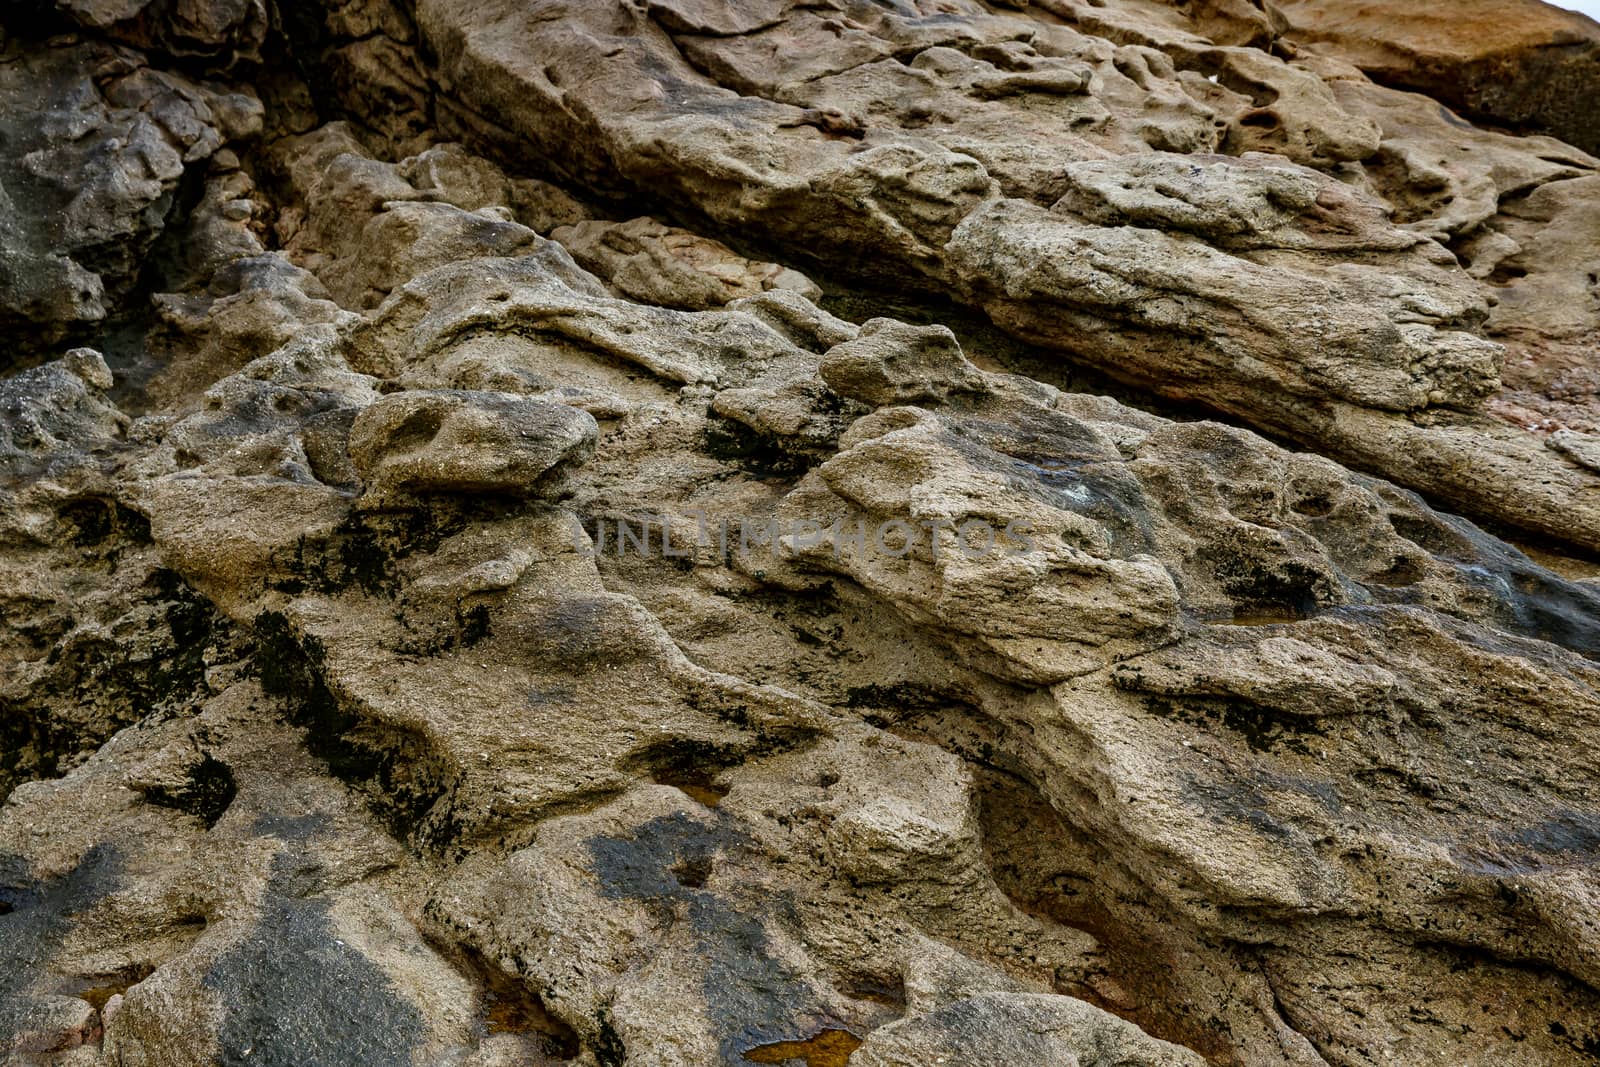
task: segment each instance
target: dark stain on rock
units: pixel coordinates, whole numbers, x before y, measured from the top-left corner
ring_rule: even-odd
[[[0,899],[6,906],[0,913],[0,1036],[19,1032],[36,1003],[27,990],[49,973],[49,965],[73,927],[76,917],[99,903],[117,887],[123,864],[119,851],[103,843],[90,849],[69,872],[56,879],[38,880],[30,875],[25,859],[11,854],[0,854]]]
[[[458,616],[459,641],[463,647],[472,647],[487,639],[491,634],[491,620],[488,605],[478,604],[461,611]]]
[[[1513,562],[1505,568],[1502,598],[1504,607],[1495,621],[1514,632],[1564,647],[1590,659],[1600,660],[1600,595],[1590,588],[1558,576],[1530,562]]]
[[[889,729],[927,714],[938,713],[954,707],[976,715],[976,706],[958,696],[913,683],[885,685],[875,684],[847,687],[843,706],[859,713],[868,724],[881,729]]]
[[[1467,850],[1457,857],[1484,872],[1517,876],[1551,868],[1587,866],[1600,851],[1600,814],[1562,808],[1537,821],[1504,827],[1492,834],[1492,847],[1486,850]]]
[[[684,900],[689,896],[672,873],[673,869],[687,862],[707,863],[720,851],[735,844],[738,837],[714,821],[700,821],[680,812],[653,819],[642,825],[633,837],[597,837],[587,842],[603,895],[612,898],[625,898],[651,902]]]
[[[550,704],[558,705],[571,703],[577,699],[577,691],[575,687],[569,684],[558,684],[558,685],[530,688],[526,694],[526,701],[529,707]]]
[[[1571,581],[1539,565],[1520,550],[1465,519],[1447,514],[1391,511],[1386,518],[1398,534],[1454,568],[1458,580],[1481,595],[1488,624],[1504,631],[1557,645],[1593,660],[1600,660],[1600,593],[1587,583]],[[1390,601],[1398,599],[1387,594],[1379,598]]]
[[[834,986],[851,998],[870,1002],[891,1009],[895,1015],[903,1015],[907,1005],[905,981],[898,973],[875,973],[849,969],[834,982]]]
[[[143,515],[109,497],[87,496],[69,500],[58,509],[57,518],[66,527],[66,535],[75,548],[89,552],[114,552],[127,547],[152,543],[149,522]]]
[[[714,780],[723,768],[739,763],[741,756],[739,750],[685,739],[670,739],[650,746],[626,762],[624,769],[642,771],[658,784],[672,786],[706,807],[715,808],[729,791]]]
[[[276,576],[269,581],[273,588],[292,594],[311,592],[333,593],[352,585],[373,596],[393,596],[401,586],[397,564],[414,554],[433,552],[447,539],[476,521],[487,521],[506,507],[487,500],[444,500],[432,506],[351,514],[325,539],[298,541],[292,554],[275,561]]]
[[[232,639],[226,622],[172,570],[155,569],[136,591],[125,614],[99,636],[71,637],[66,631],[40,636],[48,647],[46,681],[34,687],[27,701],[0,698],[0,799],[21,781],[57,776],[63,762],[97,747],[118,730],[154,713],[178,710],[194,703],[204,691],[207,650]],[[96,522],[106,516],[96,509]]]
[[[202,983],[219,994],[227,1006],[219,1033],[218,1064],[241,1067],[384,1067],[411,1062],[411,1053],[424,1037],[425,1026],[417,1007],[396,993],[387,975],[372,961],[337,938],[326,899],[293,895],[287,891],[296,879],[290,878],[294,849],[277,855],[256,928],[217,961]]]
[[[627,603],[614,596],[574,594],[565,596],[536,612],[531,611],[519,620],[518,637],[527,641],[532,653],[545,660],[575,668],[588,664],[631,662],[642,654],[636,643],[640,631],[639,620]]]
[[[1332,576],[1309,564],[1298,560],[1264,558],[1260,553],[1238,545],[1220,545],[1211,549],[1205,560],[1223,591],[1235,601],[1235,610],[1247,613],[1271,612],[1284,618],[1307,618],[1339,600],[1338,583]]]
[[[715,816],[703,821],[680,812],[644,822],[631,836],[598,836],[587,843],[604,896],[637,900],[649,905],[664,925],[687,923],[705,967],[702,988],[710,1019],[717,1032],[721,1062],[734,1067],[750,1062],[744,1055],[751,1050],[783,1042],[804,1042],[822,1030],[843,1028],[808,982],[774,954],[762,921],[739,910],[717,890],[704,888],[720,853],[740,846],[744,839]]]
[[[1165,718],[1174,718],[1198,727],[1209,729],[1219,724],[1239,734],[1252,750],[1262,753],[1288,751],[1303,755],[1311,755],[1307,739],[1324,733],[1319,719],[1283,713],[1269,706],[1235,698],[1185,696],[1177,699],[1156,695],[1140,697],[1144,711]]]
[[[597,1013],[597,1034],[593,1049],[597,1061],[600,1067],[623,1067],[627,1058],[625,1046],[615,1026],[609,1006],[602,1006]]]
[[[423,737],[367,720],[342,704],[328,687],[324,675],[325,650],[314,636],[297,634],[283,614],[268,611],[255,618],[257,643],[254,661],[264,692],[284,700],[292,722],[306,729],[307,746],[340,779],[362,790],[396,836],[435,848],[448,847],[460,832],[452,820],[434,815],[435,805],[448,793],[452,780]]]
[[[1184,794],[1222,823],[1241,823],[1266,836],[1287,842],[1295,841],[1297,833],[1293,826],[1274,817],[1270,812],[1271,804],[1267,796],[1249,782],[1239,781],[1220,782],[1191,779],[1184,783]]]

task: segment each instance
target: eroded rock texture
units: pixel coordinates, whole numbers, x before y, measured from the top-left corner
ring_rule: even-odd
[[[1600,168],[1590,114],[1550,103],[1597,94],[1592,24],[1545,10],[1464,20],[1446,40],[1417,12],[1326,2],[1079,0],[417,0],[301,3],[57,0],[0,15],[0,24],[0,681],[0,1063],[22,1065],[359,1065],[1325,1067],[1591,1064],[1600,1058]]]

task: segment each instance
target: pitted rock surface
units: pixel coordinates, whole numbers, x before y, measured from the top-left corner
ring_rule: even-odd
[[[1527,0],[1459,17],[1332,0],[825,0],[326,1],[63,0],[0,13],[0,700],[0,1065],[181,1067],[221,1064],[923,1067],[941,1063],[1102,1067],[1579,1067],[1600,1055],[1600,172],[1590,115],[1557,103],[1600,94],[1592,23]]]

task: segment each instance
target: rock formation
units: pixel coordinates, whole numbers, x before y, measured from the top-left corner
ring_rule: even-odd
[[[1600,27],[1527,0],[1435,32],[1436,18],[1388,5],[1256,0],[346,0],[55,0],[0,14],[0,23],[0,669],[0,1065],[394,1065],[1312,1067],[1591,1064],[1600,1057],[1600,165],[1592,113]]]

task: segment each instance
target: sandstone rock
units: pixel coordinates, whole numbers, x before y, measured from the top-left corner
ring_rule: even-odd
[[[27,48],[11,40],[9,61],[0,66],[0,118],[8,148],[0,174],[0,318],[21,344],[54,341],[111,313],[133,282],[155,237],[161,233],[182,177],[229,141],[247,137],[261,126],[260,104],[250,95],[200,83],[150,67],[139,52],[94,41]]]
[[[776,264],[747,261],[722,244],[645,217],[618,224],[588,221],[554,230],[550,236],[564,245],[579,263],[607,280],[623,294],[644,302],[695,310],[722,306],[736,299],[774,289],[787,289],[813,300],[821,297],[821,290],[797,271]]]
[[[114,447],[127,430],[128,420],[105,396],[114,379],[101,354],[91,348],[73,349],[60,361],[22,372],[0,382],[0,467],[9,489],[47,473],[59,476],[75,466],[83,465],[90,454]]]
[[[1592,247],[1596,159],[1553,138],[1478,127],[1434,98],[1378,85],[1254,0],[835,3],[334,4],[258,6],[62,1],[81,33],[45,44],[8,12],[0,123],[17,153],[0,181],[20,209],[0,224],[21,335],[0,389],[0,1060],[68,1066],[238,1063],[638,1065],[1035,1063],[1577,1067],[1600,1045],[1596,758],[1600,679],[1600,546]],[[94,309],[60,281],[97,278]]]
[[[238,255],[212,273],[204,290],[192,293],[159,293],[152,299],[158,322],[147,338],[147,344],[164,356],[163,364],[146,388],[150,399],[181,410],[213,383],[284,346],[308,326],[342,322],[346,314],[328,298],[326,290],[314,276],[288,262],[281,252]]]
[[[1179,164],[1144,158],[1156,151],[1270,153],[1322,169],[1379,158],[1383,140],[1374,106],[1339,94],[1340,82],[1360,74],[1316,59],[1288,63],[1256,48],[1212,43],[1193,31],[1200,24],[1258,42],[1267,27],[1259,13],[1215,9],[1163,19],[1116,5],[1051,4],[1065,25],[971,9],[941,22],[907,12],[859,12],[850,26],[790,8],[714,37],[675,16],[613,12],[638,31],[616,39],[600,7],[555,33],[536,33],[526,13],[470,11],[442,0],[421,7],[421,33],[436,44],[443,76],[510,137],[603,143],[605,152],[571,152],[566,164],[599,186],[633,185],[724,225],[799,244],[822,258],[885,279],[889,259],[926,285],[968,301],[1026,340],[1070,352],[1141,386],[1204,403],[1269,430],[1334,452],[1424,492],[1446,492],[1472,512],[1594,548],[1593,520],[1566,521],[1588,492],[1587,475],[1561,463],[1541,463],[1532,476],[1561,490],[1535,507],[1476,490],[1500,469],[1537,454],[1486,428],[1473,447],[1481,461],[1413,462],[1418,450],[1440,454],[1399,419],[1367,413],[1481,408],[1499,388],[1499,353],[1474,335],[1488,312],[1485,295],[1458,272],[1454,258],[1383,223],[1384,205],[1311,173],[1221,160],[1170,191],[1107,195],[1097,171],[1144,173],[1146,185]],[[1215,205],[1267,180],[1287,201],[1246,222]],[[1318,409],[1353,402],[1359,433],[1330,432]],[[1335,248],[1348,258],[1386,258],[1387,269],[1347,271],[1328,257]],[[1376,423],[1398,447],[1360,448]],[[1055,202],[1088,218],[1056,221],[1039,208]],[[550,102],[543,110],[511,106],[521,92]],[[537,41],[538,62],[504,42]],[[836,61],[817,64],[824,39]],[[1071,71],[1072,93],[1052,71]],[[1207,177],[1228,193],[1200,191]],[[1135,305],[1144,324],[1118,310]]]
[[[56,6],[86,29],[102,31],[116,39],[141,48],[158,50],[176,57],[218,57],[231,61],[237,59],[258,60],[269,29],[268,6],[260,0],[234,0],[217,4],[185,0],[57,0]]]
[[[1197,1066],[1205,1061],[1191,1051],[1149,1038],[1134,1026],[1082,1002],[1065,998],[1023,994],[987,994],[955,1002],[922,1016],[892,1024],[876,1032],[850,1059],[867,1067],[906,1067],[943,1061],[982,1065],[999,1065],[1025,1062],[1061,1064],[1068,1067],[1116,1064],[1143,1067]]]
[[[396,906],[398,887],[384,874],[406,860],[309,758],[293,729],[250,722],[262,696],[248,683],[206,702],[197,720],[152,726],[140,742],[200,749],[227,790],[174,795],[140,794],[122,785],[120,765],[137,760],[141,746],[114,742],[75,774],[87,793],[61,782],[36,782],[13,791],[6,809],[17,816],[6,831],[7,1009],[65,1001],[90,1020],[101,1001],[105,1055],[134,1063],[204,1063],[219,1058],[277,1059],[324,1055],[359,1063],[462,1042],[472,1023],[471,987],[424,944]],[[69,820],[93,833],[59,831],[53,848],[41,851],[25,844],[27,821],[45,817]],[[31,849],[30,862],[17,866],[19,849]]]
[[[393,288],[432,266],[474,257],[510,255],[533,248],[537,235],[515,221],[508,204],[513,196],[510,183],[492,164],[457,150],[434,148],[394,165],[371,158],[350,130],[336,123],[282,144],[280,165],[307,207],[280,221],[292,260],[317,274],[341,305],[357,308],[375,308]]]
[[[980,373],[966,359],[951,331],[936,326],[917,330],[891,320],[877,319],[865,323],[857,337],[829,350],[818,369],[819,376],[837,393],[875,407],[923,402],[942,403],[954,393],[982,392],[987,388]]]
[[[1442,11],[1333,0],[1287,0],[1277,5],[1287,23],[1287,36],[1296,41],[1327,49],[1353,63],[1383,83],[1426,93],[1461,111],[1512,127],[1530,127],[1549,132],[1589,152],[1600,151],[1600,129],[1582,101],[1600,80],[1600,26],[1585,15],[1533,0],[1511,4],[1470,2]]]
[[[556,497],[572,466],[580,465],[594,449],[595,426],[591,417],[568,406],[500,394],[461,392],[410,392],[378,401],[360,412],[350,429],[350,457],[366,484],[368,498],[376,503],[402,495],[437,493],[501,494],[536,497]]]

